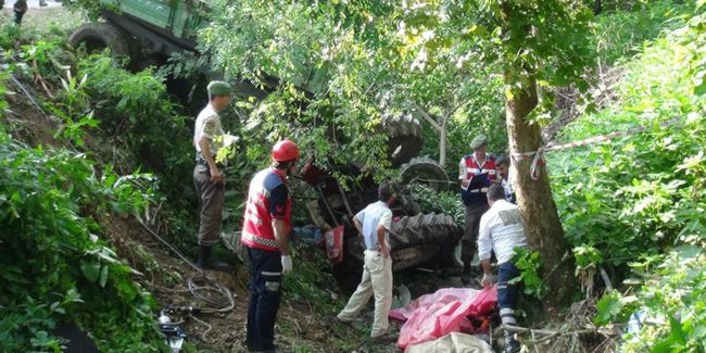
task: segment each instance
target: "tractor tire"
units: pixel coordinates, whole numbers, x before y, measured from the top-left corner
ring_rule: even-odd
[[[427,263],[430,259],[433,263],[442,263],[449,257],[462,235],[461,230],[450,215],[429,213],[408,217],[404,217],[397,222],[393,222],[390,240],[393,251],[393,271],[403,270]]]
[[[431,213],[404,217],[398,221],[392,223],[392,229],[390,236],[393,263],[392,268],[393,272],[403,270],[424,264],[433,266],[447,263],[447,259],[451,257],[452,252],[462,235],[460,228],[456,225],[452,217],[448,215]],[[339,284],[344,291],[353,291],[360,281],[365,247],[362,237],[358,236],[346,239],[343,262],[337,266],[334,272]]]
[[[400,175],[403,185],[422,184],[427,186],[437,191],[444,191],[449,189],[449,178],[442,166],[441,166],[435,161],[427,157],[420,157],[413,159],[408,163],[401,167]]]
[[[410,118],[403,117],[395,119],[387,119],[383,124],[388,135],[388,150],[390,154],[390,160],[393,167],[398,167],[403,164],[408,162],[420,152],[423,146],[422,129],[419,123],[415,120]]]
[[[104,22],[97,22],[93,23],[86,23],[81,26],[72,33],[68,40],[69,45],[78,49],[81,45],[85,46],[86,50],[90,53],[100,52],[109,47],[113,57],[120,59],[127,59],[131,62],[135,61],[129,39],[120,28],[112,24]]]

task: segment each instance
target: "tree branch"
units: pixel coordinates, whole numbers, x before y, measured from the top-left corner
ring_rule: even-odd
[[[438,122],[435,121],[433,117],[416,103],[412,101],[412,104],[416,110],[418,110],[424,119],[428,122],[436,129],[440,132],[442,131],[442,127],[440,126]]]

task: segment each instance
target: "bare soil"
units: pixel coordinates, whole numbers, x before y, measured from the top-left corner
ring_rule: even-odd
[[[157,300],[160,306],[191,306],[197,308],[208,308],[213,306],[195,296],[196,291],[189,290],[188,283],[193,280],[196,285],[211,286],[222,286],[228,289],[234,301],[233,309],[225,313],[172,316],[172,320],[184,319],[182,327],[188,335],[189,342],[197,346],[200,352],[248,352],[245,343],[248,300],[248,266],[238,260],[229,262],[236,264],[228,271],[208,271],[204,273],[194,268],[177,253],[160,240],[163,236],[153,230],[149,230],[133,217],[112,217],[109,222],[110,228],[107,232],[119,254],[143,274],[136,278]],[[294,299],[285,290],[278,315],[278,323],[276,329],[276,343],[283,352],[319,352],[323,353],[350,352],[399,352],[394,343],[386,346],[374,343],[368,338],[369,328],[372,324],[372,307],[350,328],[335,322],[333,313],[316,312],[306,298]],[[221,294],[210,297],[215,300],[224,300]],[[342,308],[346,298],[333,293],[340,299]],[[311,247],[310,251],[319,251]],[[234,253],[231,260],[237,258]]]
[[[28,0],[28,9],[23,18],[22,27],[29,29],[43,30],[53,26],[62,29],[68,29],[77,27],[86,20],[82,13],[71,12],[62,6],[60,2],[49,0],[46,1],[48,6],[44,7],[40,7],[37,0]],[[15,17],[12,8],[13,0],[5,0],[5,4],[2,10],[3,21],[10,21]]]

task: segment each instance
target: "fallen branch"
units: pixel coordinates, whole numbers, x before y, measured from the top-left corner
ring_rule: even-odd
[[[32,60],[32,65],[35,70],[35,75],[34,79],[35,83],[39,83],[40,85],[44,90],[47,96],[53,100],[55,100],[55,98],[52,93],[48,88],[45,81],[44,80],[39,71],[38,66],[36,60]]]

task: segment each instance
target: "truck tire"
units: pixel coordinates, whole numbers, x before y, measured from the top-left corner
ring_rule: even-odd
[[[388,135],[388,150],[390,154],[390,160],[394,168],[403,164],[408,162],[419,153],[423,146],[422,129],[419,123],[415,120],[403,117],[399,118],[386,120],[383,124]]]
[[[413,159],[401,167],[400,175],[403,185],[420,184],[428,186],[437,191],[443,191],[448,190],[449,184],[449,178],[442,166],[441,166],[435,161],[427,157],[412,158]]]
[[[412,216],[406,216],[397,221],[392,223],[392,230],[390,236],[393,262],[392,267],[394,272],[425,264],[432,266],[441,265],[447,265],[452,253],[462,234],[460,229],[450,215],[429,213]],[[358,236],[346,239],[343,262],[335,268],[334,274],[343,290],[349,292],[355,289],[361,277],[364,247],[362,237]]]
[[[129,39],[125,36],[120,28],[112,24],[104,22],[97,22],[93,23],[86,23],[81,26],[72,33],[68,40],[70,46],[77,48],[83,45],[89,53],[100,52],[106,48],[110,48],[113,57],[118,58],[126,58],[133,62],[132,52]]]

